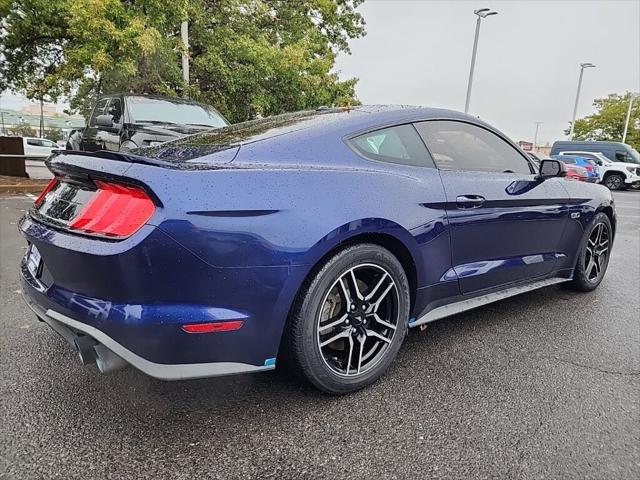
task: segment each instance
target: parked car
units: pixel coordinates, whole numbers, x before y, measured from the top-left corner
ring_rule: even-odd
[[[618,190],[629,187],[636,187],[640,186],[640,166],[634,163],[614,162],[610,160],[600,152],[568,151],[559,153],[562,155],[578,155],[593,160],[598,165],[601,182],[612,190]]]
[[[588,181],[588,174],[586,169],[575,164],[569,163],[565,163],[567,171],[566,178],[567,180]],[[550,158],[533,152],[526,152],[527,154],[537,167],[539,169],[542,161]]]
[[[473,116],[441,109],[362,106],[280,115],[221,128],[127,154],[115,152],[60,152],[47,163],[56,176],[18,225],[30,246],[20,266],[23,296],[36,315],[73,343],[81,360],[107,372],[129,364],[154,377],[167,380],[263,371],[285,362],[317,387],[333,394],[349,393],[372,383],[389,369],[409,329],[532,289],[563,283],[583,292],[597,288],[605,275],[617,225],[611,191],[599,185],[565,181],[566,165],[558,160],[544,160],[536,170],[524,152],[497,130]]]
[[[587,172],[587,177],[586,181],[593,183],[600,183],[600,176],[598,171],[598,167],[595,162],[584,157],[577,156],[563,155],[551,155],[550,158],[562,161],[563,162],[568,165],[573,164],[583,168]]]
[[[618,142],[596,141],[555,141],[549,154],[553,155],[558,154],[564,151],[573,151],[600,152],[612,162],[618,162],[640,164],[640,154],[630,146],[624,143]]]
[[[184,99],[157,96],[117,94],[101,97],[94,107],[88,125],[84,130],[71,135],[67,143],[67,149],[87,151],[109,150],[114,151],[128,151],[141,147],[153,146],[166,141],[207,130],[223,127],[230,123],[213,107]]]
[[[61,148],[54,141],[42,138],[30,137],[22,137],[24,155],[32,159],[41,159],[43,160],[50,156],[53,150]]]

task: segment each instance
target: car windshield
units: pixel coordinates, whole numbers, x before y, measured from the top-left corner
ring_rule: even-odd
[[[633,157],[633,163],[635,163],[640,164],[640,153],[636,150],[634,148],[630,148],[630,152],[632,157]]]
[[[175,101],[168,99],[164,99],[140,97],[129,97],[128,102],[128,107],[132,123],[146,123],[169,124],[200,126],[205,126],[217,128],[227,126],[228,122],[213,108],[205,105]]]

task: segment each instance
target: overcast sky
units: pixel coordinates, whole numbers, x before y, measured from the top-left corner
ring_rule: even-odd
[[[394,103],[432,106],[463,110],[466,92],[476,20],[474,9],[488,7],[500,13],[482,20],[469,114],[479,116],[503,131],[514,140],[533,140],[536,120],[542,122],[537,143],[542,144],[561,138],[571,118],[581,63],[592,62],[598,67],[585,70],[577,118],[593,112],[592,101],[609,93],[640,90],[640,0],[616,1],[488,1],[366,0],[359,10],[366,20],[367,36],[351,42],[352,55],[341,55],[336,65],[342,78],[359,77],[356,93],[363,103]]]

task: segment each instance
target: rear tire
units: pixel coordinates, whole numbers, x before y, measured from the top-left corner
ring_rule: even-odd
[[[284,357],[294,371],[299,373],[320,390],[332,394],[346,394],[370,385],[386,372],[395,358],[406,335],[410,308],[410,294],[408,281],[402,266],[392,253],[376,244],[360,244],[343,249],[327,260],[322,267],[307,283],[300,293],[290,316],[284,338]]]
[[[569,284],[570,287],[579,291],[588,292],[593,290],[598,287],[604,277],[608,266],[613,238],[613,232],[610,220],[607,215],[601,212],[596,215],[592,222],[586,230],[581,243],[573,279]]]
[[[625,188],[625,184],[624,182],[625,178],[620,174],[616,173],[612,173],[605,178],[603,182],[605,186],[611,190],[621,190]]]

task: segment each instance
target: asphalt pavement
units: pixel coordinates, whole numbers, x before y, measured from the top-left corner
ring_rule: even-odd
[[[525,294],[431,324],[426,331],[412,331],[389,373],[373,386],[346,397],[329,397],[281,372],[168,383],[154,380],[132,368],[102,376],[92,367],[81,367],[69,345],[33,317],[21,299],[17,265],[26,248],[16,229],[16,222],[33,200],[25,197],[0,198],[0,479],[97,479],[374,478],[464,478],[637,479],[640,471],[640,191],[615,193],[620,224],[607,275],[597,291],[582,295],[557,286]]]

